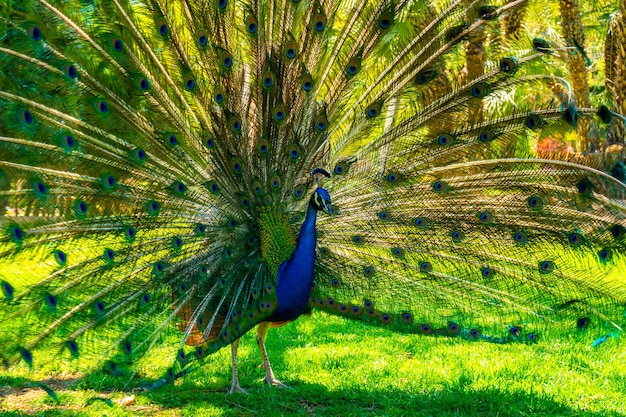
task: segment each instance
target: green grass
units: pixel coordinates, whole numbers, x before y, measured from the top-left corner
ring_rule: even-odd
[[[519,416],[542,415],[575,416],[626,416],[626,345],[623,339],[611,338],[597,348],[590,347],[595,335],[574,334],[566,338],[541,341],[533,345],[517,344],[499,345],[461,340],[398,334],[317,312],[310,318],[303,318],[282,328],[270,330],[267,346],[278,378],[292,389],[269,388],[261,379],[265,375],[252,333],[245,336],[240,348],[240,376],[242,385],[250,394],[225,394],[230,384],[230,349],[224,349],[208,359],[203,367],[169,386],[150,392],[123,390],[124,382],[99,372],[87,374],[73,373],[76,364],[63,360],[44,368],[31,371],[22,365],[0,375],[0,409],[2,415],[89,416],[254,416],[258,415],[347,416]],[[143,377],[159,375],[168,364],[169,354],[153,358]],[[29,387],[25,379],[45,382],[55,389],[60,401],[58,406],[42,389]],[[134,395],[134,401],[124,402]]]

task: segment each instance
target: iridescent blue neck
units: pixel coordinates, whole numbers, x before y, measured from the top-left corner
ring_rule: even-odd
[[[278,270],[276,291],[278,302],[278,308],[271,317],[270,321],[294,320],[304,312],[307,308],[309,298],[313,281],[316,250],[316,222],[317,212],[309,203],[305,219],[299,232],[295,250],[290,259],[282,263]]]

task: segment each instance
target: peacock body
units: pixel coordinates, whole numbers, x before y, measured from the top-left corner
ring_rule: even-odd
[[[617,165],[600,154],[536,156],[528,144],[539,132],[566,132],[591,119],[613,124],[623,118],[607,109],[578,108],[565,80],[549,73],[550,61],[559,59],[558,49],[539,39],[523,39],[514,56],[504,48],[489,59],[480,75],[460,71],[459,60],[473,55],[462,48],[465,42],[524,1],[514,1],[499,7],[458,0],[443,4],[420,1],[298,1],[266,2],[220,0],[75,2],[28,0],[0,5],[0,198],[1,357],[5,365],[36,365],[52,352],[66,358],[99,357],[106,371],[130,379],[145,356],[175,331],[180,346],[169,370],[152,388],[185,375],[211,353],[231,344],[233,355],[233,391],[240,390],[236,366],[237,340],[255,326],[269,384],[278,385],[263,345],[269,327],[292,321],[311,308],[405,332],[462,337],[490,342],[534,341],[547,334],[594,329],[601,335],[622,329],[625,310],[626,187]],[[523,101],[515,92],[529,85],[539,91],[535,100]],[[555,83],[567,93],[554,98]]]

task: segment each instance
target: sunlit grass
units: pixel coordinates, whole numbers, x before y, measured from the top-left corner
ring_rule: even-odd
[[[261,379],[264,373],[252,334],[245,335],[240,350],[240,378],[249,395],[225,395],[230,383],[230,352],[227,348],[208,358],[203,367],[169,386],[151,392],[133,391],[131,387],[124,388],[124,379],[111,377],[101,372],[84,375],[73,370],[86,370],[91,364],[80,364],[65,360],[31,371],[23,364],[1,375],[0,408],[6,415],[106,415],[207,416],[300,415],[339,416],[488,415],[513,416],[527,415],[616,416],[626,415],[626,350],[623,340],[612,338],[594,349],[591,344],[598,334],[577,334],[553,340],[542,340],[533,345],[519,344],[499,345],[461,340],[397,334],[316,312],[312,318],[305,318],[270,332],[267,343],[277,377],[293,388],[285,390],[267,387]],[[151,356],[141,377],[154,378],[169,365],[170,352]],[[30,388],[26,380],[45,382],[55,389],[60,401],[58,405],[40,388]]]

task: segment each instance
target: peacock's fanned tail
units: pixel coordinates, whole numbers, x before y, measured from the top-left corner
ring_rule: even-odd
[[[484,75],[471,77],[461,72],[462,42],[523,0],[497,8],[463,0],[435,4],[425,1],[195,1],[82,1],[25,0],[0,5],[0,355],[5,365],[41,363],[51,352],[66,357],[97,356],[110,374],[127,375],[157,346],[172,340],[180,345],[163,382],[187,373],[191,364],[235,340],[276,311],[276,272],[291,254],[315,183],[311,172],[320,166],[332,173],[324,185],[332,195],[334,214],[317,219],[318,244],[311,306],[411,333],[454,335],[496,341],[536,339],[545,328],[572,331],[608,324],[615,329],[623,325],[626,288],[623,270],[626,239],[626,185],[607,174],[611,168],[588,157],[535,159],[528,144],[538,131],[569,132],[580,118],[596,117],[594,109],[576,109],[573,99],[555,100],[549,86],[566,82],[549,74],[550,61],[559,58],[540,40],[518,45],[514,54],[489,57]],[[523,101],[518,87],[533,87],[538,98]],[[601,123],[619,117],[603,107],[598,114]]]

